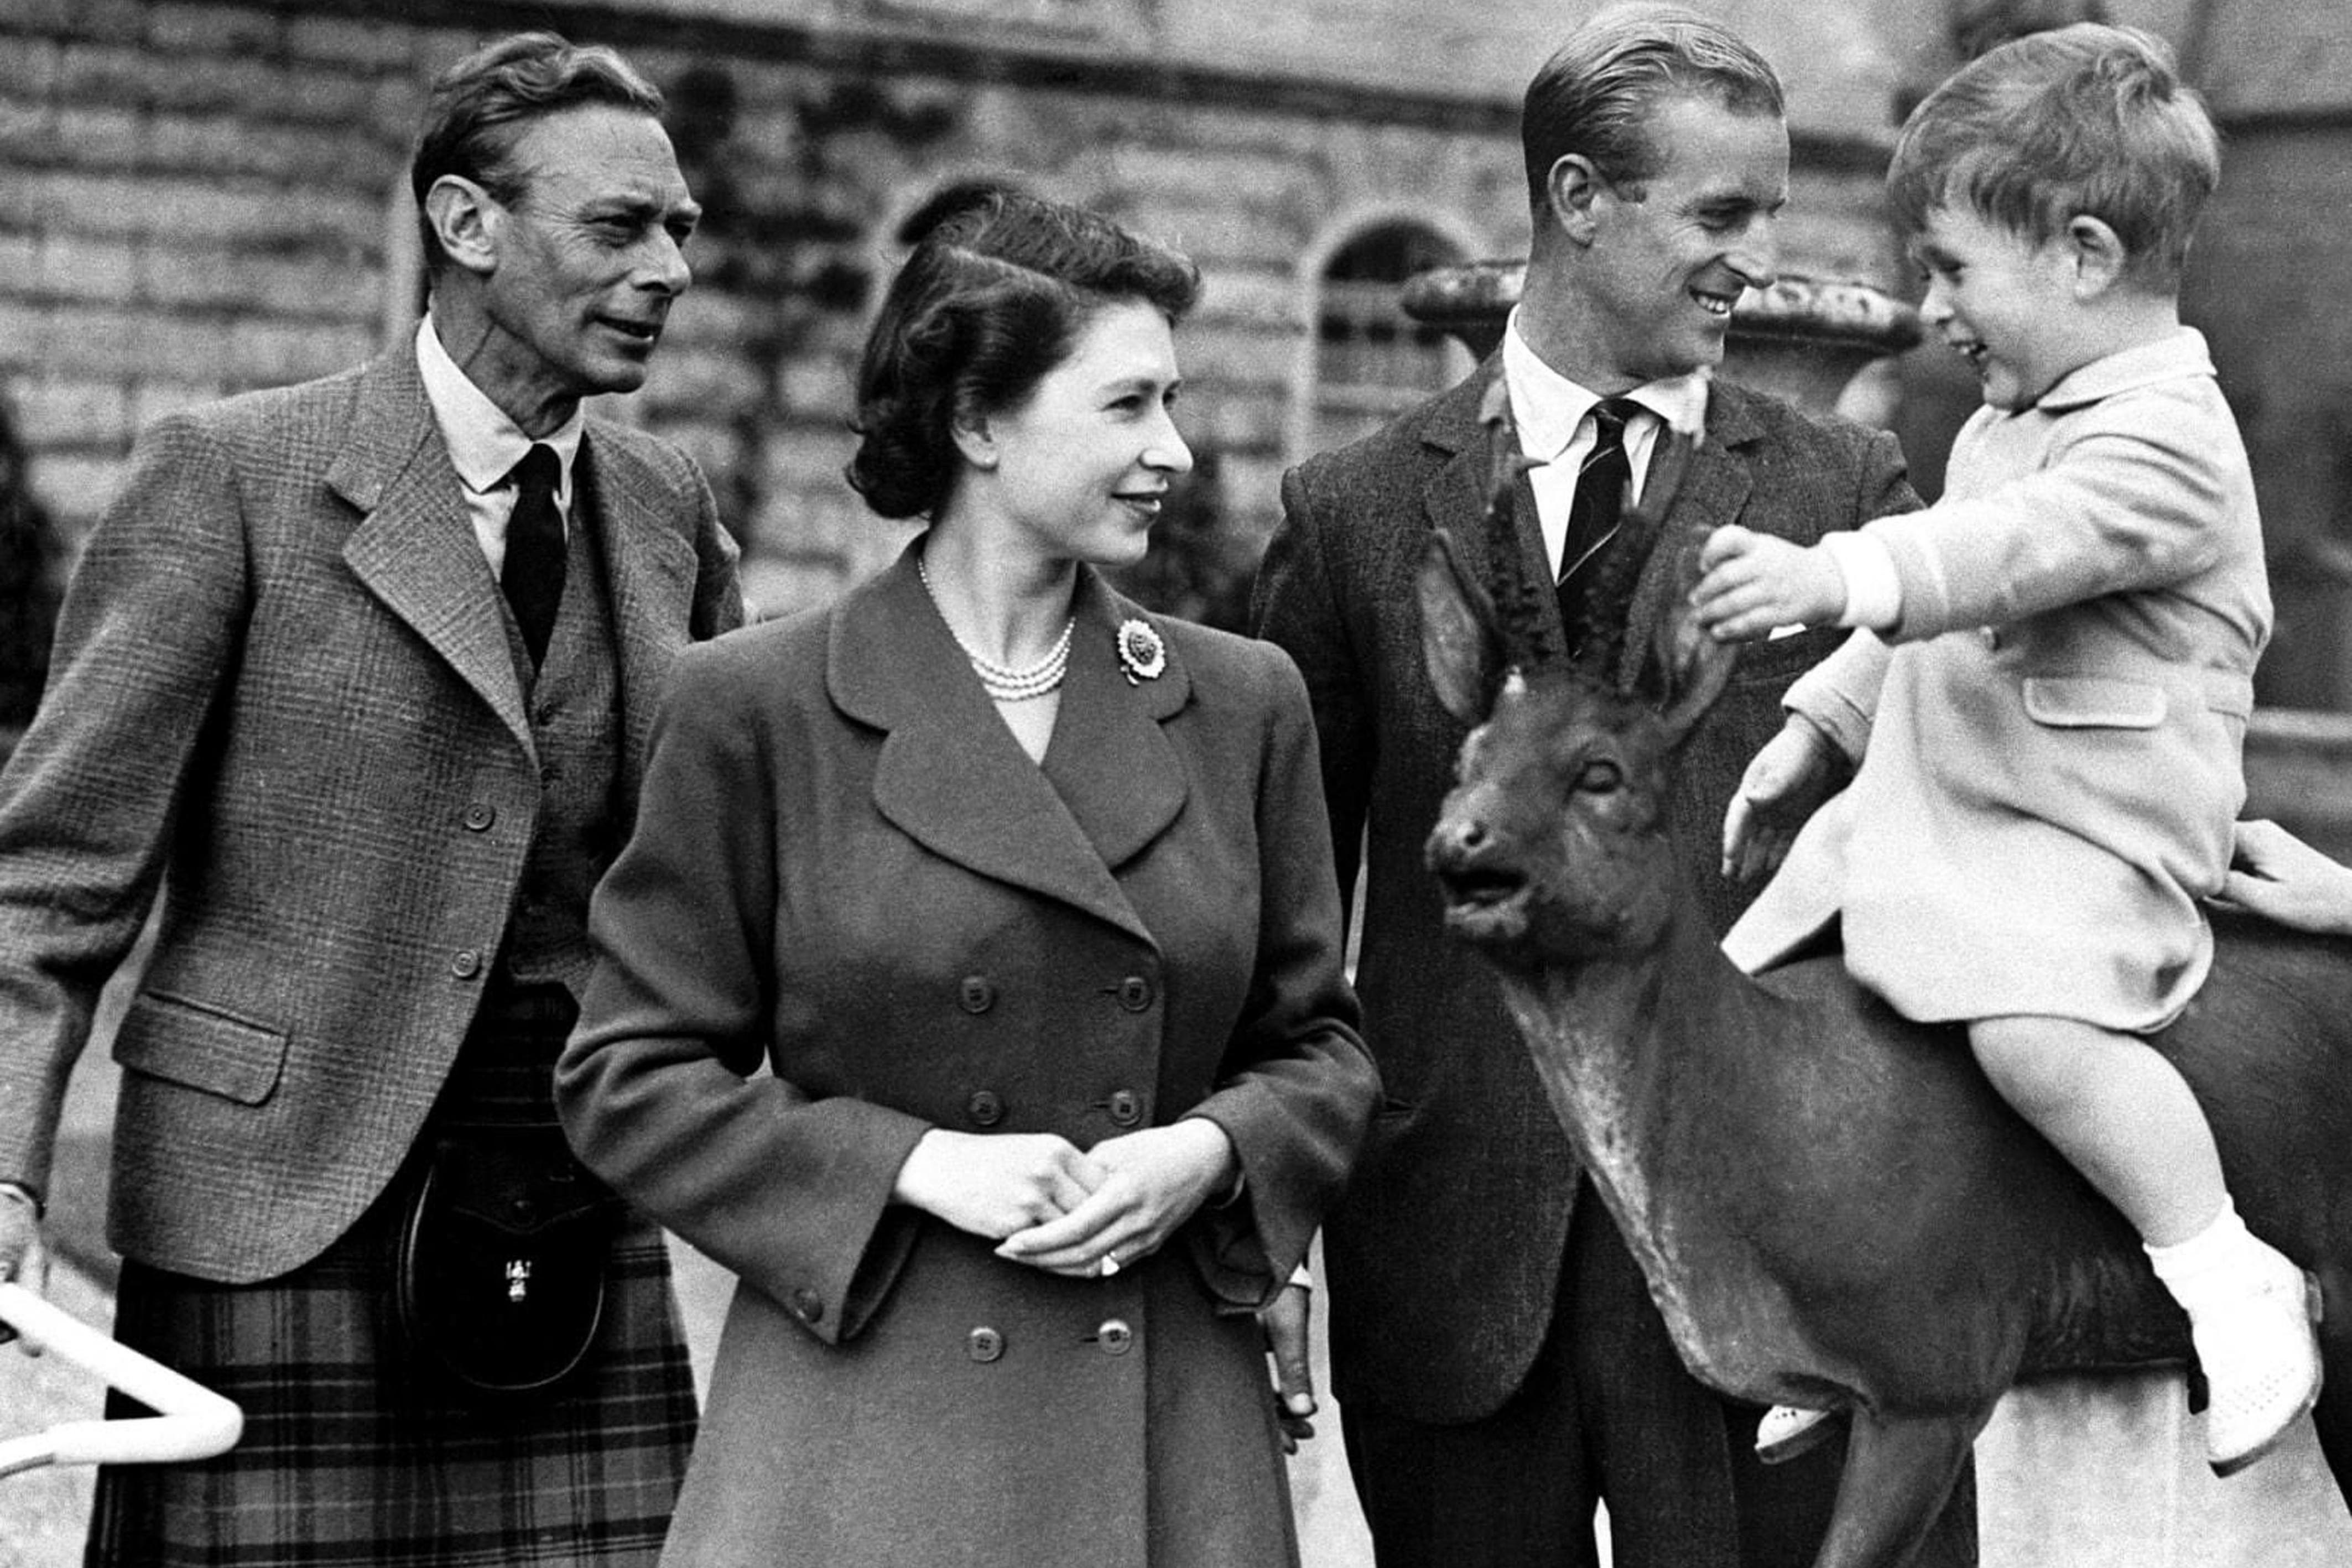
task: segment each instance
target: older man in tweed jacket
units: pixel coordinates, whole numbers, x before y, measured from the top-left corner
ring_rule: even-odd
[[[522,1130],[551,1121],[546,1084],[584,973],[586,895],[626,831],[654,698],[675,651],[740,621],[734,552],[692,463],[660,441],[581,414],[583,396],[635,388],[688,273],[680,248],[697,215],[659,121],[660,95],[617,56],[535,34],[492,44],[437,82],[413,171],[433,272],[432,311],[415,337],[361,370],[166,418],[142,438],[128,485],[89,543],[63,612],[51,690],[0,782],[0,1270],[38,1278],[37,1224],[64,1082],[86,1040],[95,992],[127,953],[162,888],[159,939],[114,1046],[124,1070],[113,1148],[110,1238],[125,1256],[117,1333],[246,1404],[247,1440],[219,1461],[101,1477],[93,1562],[438,1562],[458,1540],[507,1562],[648,1561],[666,1521],[694,1414],[656,1234],[636,1224],[611,1242],[602,1337],[565,1393],[481,1408],[419,1376],[393,1327],[390,1235],[443,1129],[460,1122]]]

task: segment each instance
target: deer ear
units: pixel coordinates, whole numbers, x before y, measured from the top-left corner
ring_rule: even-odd
[[[1484,720],[1501,663],[1501,639],[1491,600],[1464,568],[1451,537],[1433,530],[1425,546],[1417,582],[1424,666],[1444,708],[1460,722],[1474,727]]]
[[[1697,550],[1688,547],[1676,560],[1674,608],[1659,621],[1643,672],[1650,698],[1657,707],[1669,746],[1679,746],[1721,695],[1737,665],[1738,646],[1719,642],[1699,623],[1688,596],[1697,576]]]

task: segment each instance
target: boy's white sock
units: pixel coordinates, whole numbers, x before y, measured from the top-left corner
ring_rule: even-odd
[[[2155,1272],[2186,1311],[2193,1312],[2217,1297],[2242,1294],[2248,1291],[2248,1266],[2267,1250],[2248,1230],[2231,1202],[2225,1197],[2221,1208],[2206,1228],[2183,1241],[2167,1246],[2143,1244]]]

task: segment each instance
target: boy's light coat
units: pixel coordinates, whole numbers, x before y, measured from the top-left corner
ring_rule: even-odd
[[[2255,664],[2272,626],[2259,519],[2244,448],[2200,334],[2184,328],[2175,336],[2093,362],[2068,375],[2029,411],[1979,410],[1955,443],[1944,501],[1930,509],[1867,525],[1887,545],[1903,583],[1902,622],[1884,638],[1863,632],[1791,690],[1788,702],[1864,760],[1853,784],[1806,824],[1776,879],[1729,935],[1726,950],[1746,968],[1767,967],[1839,917],[1850,969],[1909,1017],[1929,1020],[2040,1013],[2138,1032],[2163,1025],[2196,993],[2210,961],[2211,938],[2198,901],[2221,888],[2244,792],[2241,758]]]

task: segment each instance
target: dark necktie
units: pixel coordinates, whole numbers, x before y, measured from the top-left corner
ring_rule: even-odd
[[[565,530],[555,501],[560,462],[552,447],[536,443],[509,474],[518,495],[508,522],[501,586],[519,624],[535,668],[543,660],[563,589],[566,563]]]
[[[1596,426],[1596,441],[1582,461],[1568,521],[1557,589],[1565,629],[1571,650],[1580,642],[1586,630],[1581,591],[1594,575],[1618,529],[1632,471],[1623,439],[1628,418],[1642,406],[1631,399],[1615,398],[1601,401],[1591,412]]]

